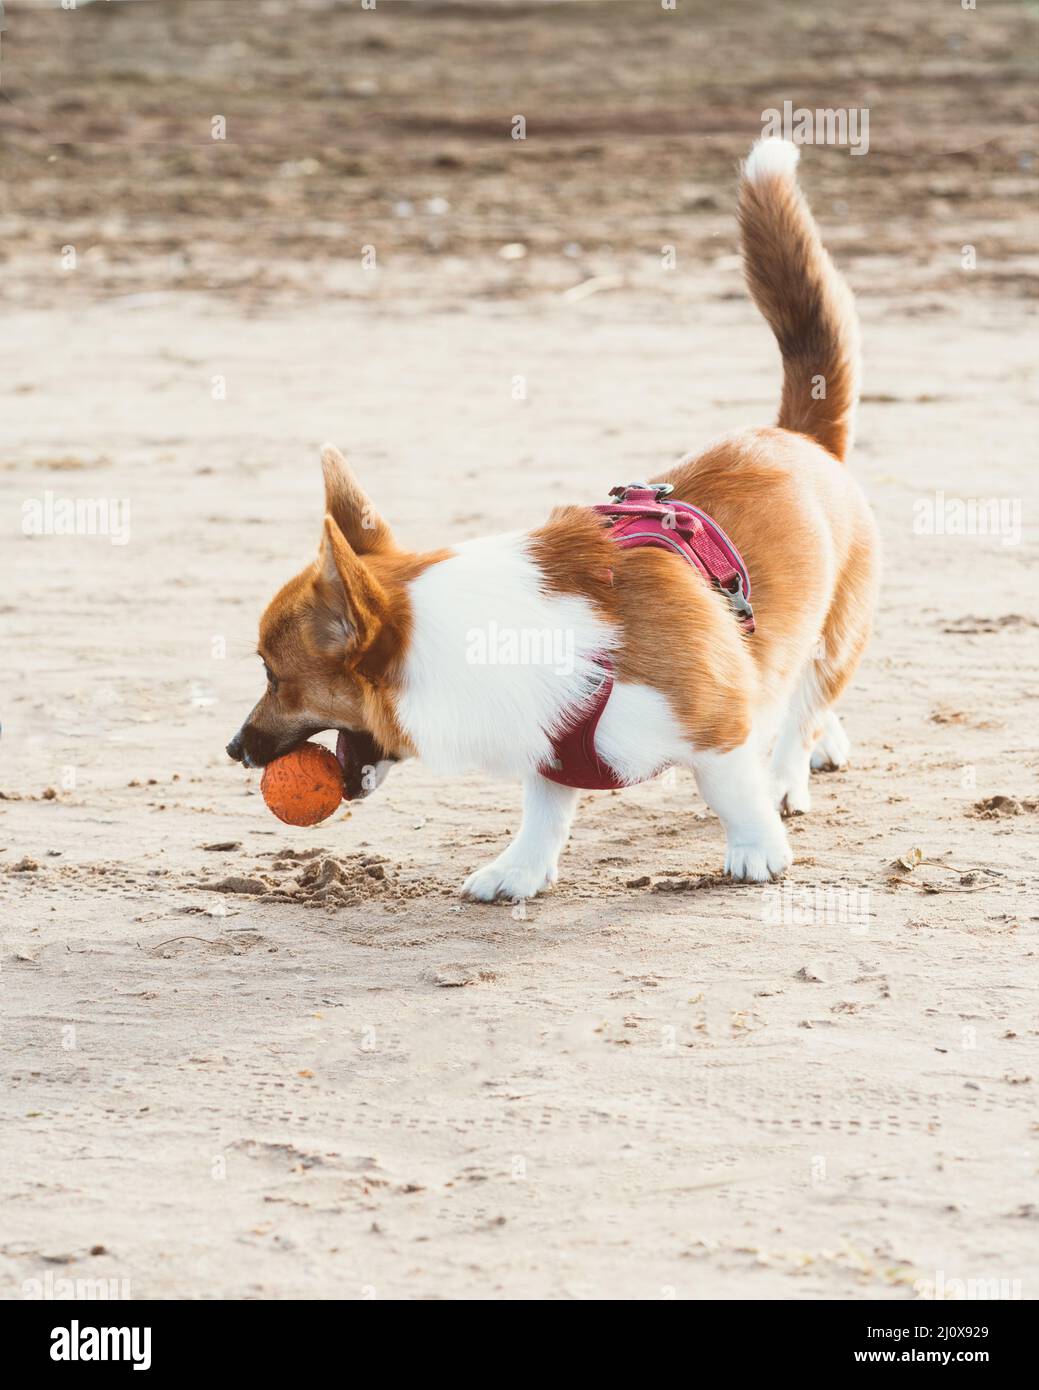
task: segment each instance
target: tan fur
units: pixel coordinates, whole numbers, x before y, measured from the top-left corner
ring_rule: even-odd
[[[415,754],[396,717],[396,697],[412,624],[406,586],[429,566],[447,557],[448,549],[419,555],[401,551],[385,522],[378,516],[343,457],[332,448],[322,454],[327,512],[318,559],[285,585],[267,607],[260,621],[259,653],[276,678],[242,725],[258,754],[277,756],[311,733],[338,727],[369,731],[387,753],[398,758]]]
[[[811,436],[842,461],[848,452],[857,390],[858,358],[858,326],[851,292],[833,266],[800,188],[793,178],[770,174],[740,181],[739,214],[745,273],[750,293],[774,332],[783,357],[784,379],[778,426]]]
[[[721,595],[702,588],[730,621],[714,630],[715,652],[739,647],[752,663],[755,678],[744,687],[751,709],[767,707],[780,692],[789,688],[806,663],[812,662],[818,680],[822,709],[831,704],[852,675],[871,631],[877,579],[878,546],[873,518],[858,487],[824,450],[806,438],[776,429],[762,429],[731,437],[654,480],[673,484],[675,500],[695,502],[720,524],[741,552],[751,577],[756,633],[748,639],[740,633]]]
[[[321,459],[325,488],[326,512],[332,516],[351,548],[357,555],[374,554],[386,554],[397,550],[396,542],[388,526],[374,508],[343,455],[332,446],[326,445],[322,451]]]

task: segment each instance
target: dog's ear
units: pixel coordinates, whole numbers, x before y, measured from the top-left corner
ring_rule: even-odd
[[[321,457],[325,487],[325,510],[334,520],[355,554],[359,554],[396,548],[391,531],[371,503],[343,455],[333,445],[325,445]]]
[[[319,641],[328,650],[341,651],[351,666],[357,666],[375,645],[389,618],[389,602],[384,590],[363,560],[357,555],[332,515],[326,515],[317,567],[317,587],[321,602]]]

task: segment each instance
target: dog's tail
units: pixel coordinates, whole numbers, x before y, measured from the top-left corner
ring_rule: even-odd
[[[858,361],[858,323],[851,291],[835,268],[822,243],[816,223],[796,181],[797,147],[784,139],[763,139],[754,146],[743,166],[739,202],[739,214],[745,274],[752,297],[774,332],[783,358],[784,380],[778,426],[810,436],[842,461],[850,450],[857,393]]]

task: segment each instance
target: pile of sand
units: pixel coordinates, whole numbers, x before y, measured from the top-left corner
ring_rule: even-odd
[[[310,908],[325,907],[337,909],[381,899],[400,900],[421,895],[427,889],[420,884],[399,879],[387,866],[389,862],[385,856],[362,852],[337,857],[320,848],[305,850],[283,849],[260,856],[272,861],[247,875],[235,874],[211,881],[196,881],[187,886],[193,889],[250,896],[265,902],[287,902]]]

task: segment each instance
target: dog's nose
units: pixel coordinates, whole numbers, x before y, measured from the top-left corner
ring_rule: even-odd
[[[241,731],[239,731],[228,744],[225,751],[230,758],[235,761],[242,761],[242,740]]]

